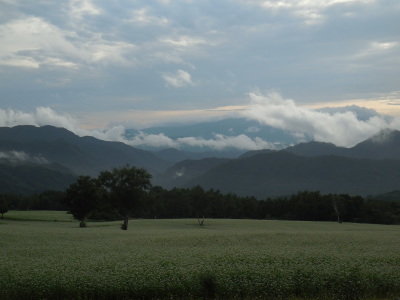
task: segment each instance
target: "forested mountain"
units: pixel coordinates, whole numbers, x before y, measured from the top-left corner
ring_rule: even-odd
[[[338,147],[332,144],[317,142],[312,142],[300,144],[278,151],[265,150],[248,152],[237,159],[224,161],[220,160],[215,165],[207,164],[202,161],[195,162],[185,161],[171,167],[164,177],[164,181],[160,180],[158,182],[167,187],[175,186],[182,187],[190,187],[198,184],[207,189],[212,188],[220,190],[225,193],[230,192],[243,196],[254,196],[261,198],[294,194],[300,190],[317,190],[323,193],[348,193],[354,195],[367,195],[383,193],[400,188],[400,131],[385,130],[365,141],[351,148]],[[185,172],[181,172],[178,179],[173,178],[173,171],[180,171],[190,170],[188,177]]]
[[[261,154],[242,159],[231,160],[217,166],[184,184],[187,187],[198,184],[206,189],[213,188],[225,193],[231,192],[240,195],[250,195],[261,199],[266,197],[288,195],[295,193],[300,190],[320,191],[324,193],[347,193],[353,195],[368,195],[381,193],[397,189],[400,181],[400,160],[383,160],[361,159],[333,156],[304,157],[281,151],[281,152]]]
[[[154,175],[153,182],[154,185],[159,185],[165,188],[171,188],[175,187],[186,186],[188,182],[195,182],[198,177],[206,173],[210,170],[223,163],[230,161],[229,159],[225,158],[206,158],[198,160],[187,160],[180,162],[169,168],[163,173]]]
[[[6,127],[0,128],[0,152],[5,153],[15,152],[24,153],[30,157],[41,158],[49,162],[60,164],[68,168],[78,175],[97,175],[100,171],[128,164],[134,166],[146,168],[150,171],[155,172],[165,169],[168,164],[157,156],[150,152],[138,149],[119,142],[109,142],[90,137],[80,137],[65,129],[48,126],[39,127],[31,126],[17,126],[10,128]]]
[[[332,155],[359,158],[382,159],[400,159],[400,131],[387,129],[379,132],[370,138],[350,148],[339,147],[330,143],[312,141],[310,142],[297,144],[284,149],[281,151],[289,152],[297,155],[309,157],[328,155]],[[267,152],[274,152],[271,150],[260,150],[256,151],[248,151],[240,157],[247,157]]]
[[[42,192],[48,190],[63,190],[76,180],[76,175],[67,169],[57,164],[36,164],[32,163],[16,164],[12,164],[0,162],[0,193],[10,193],[14,194],[27,195]]]
[[[169,148],[160,150],[152,152],[160,158],[168,162],[173,163],[177,163],[186,160],[198,160],[206,158],[235,158],[239,156],[243,151],[226,150],[224,151],[211,151],[193,152],[175,149],[176,148]]]
[[[302,156],[309,157],[328,155],[344,156],[348,156],[348,148],[338,147],[332,143],[328,143],[312,141],[307,143],[301,143],[284,149],[285,152],[287,152]]]
[[[400,159],[400,131],[387,129],[381,131],[377,134],[366,140],[349,149],[350,156],[354,157],[358,157],[376,159]]]
[[[9,193],[26,194],[40,192],[46,190],[63,190],[76,180],[77,175],[86,175],[97,176],[99,172],[105,170],[126,165],[141,167],[153,172],[157,172],[166,168],[169,164],[152,153],[135,148],[122,143],[102,141],[92,137],[80,137],[65,129],[48,126],[39,127],[31,126],[17,126],[10,128],[6,127],[0,128],[0,193]]]
[[[89,137],[80,137],[65,129],[48,126],[41,127],[27,126],[17,126],[10,128],[0,128],[0,174],[2,181],[0,192],[19,191],[26,193],[49,189],[61,189],[66,186],[78,175],[89,175],[96,176],[101,171],[129,164],[133,166],[144,168],[153,173],[153,184],[168,188],[200,185],[206,189],[213,188],[225,193],[231,192],[243,196],[254,196],[261,199],[273,196],[289,195],[302,190],[317,190],[323,193],[344,193],[364,196],[384,193],[399,189],[400,175],[400,131],[386,130],[351,148],[341,148],[331,144],[316,142],[300,144],[278,151],[266,150],[249,152],[239,158],[234,159],[220,158],[209,158],[185,160],[167,168],[173,162],[185,158],[200,158],[192,153],[169,149],[165,150],[160,156],[169,157],[169,162],[160,158],[153,153],[135,148],[119,142],[108,142]]]

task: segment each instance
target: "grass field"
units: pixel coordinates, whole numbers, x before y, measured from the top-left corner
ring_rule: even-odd
[[[71,222],[71,216],[63,212],[8,212],[0,223],[1,250],[0,255],[0,299],[200,299],[204,298],[239,299],[400,299],[400,226],[334,223],[239,220],[207,220],[204,227],[197,226],[197,220],[131,220],[129,231],[120,231],[120,222],[103,222],[89,223],[87,228],[79,228],[77,221]]]
[[[67,213],[63,211],[11,211],[5,214],[5,218],[9,220],[35,221],[57,221],[66,222],[70,221],[71,222],[75,221],[72,215]]]

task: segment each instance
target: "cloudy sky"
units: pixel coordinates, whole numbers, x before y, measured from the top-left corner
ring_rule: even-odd
[[[270,110],[271,101],[259,101],[260,97],[277,99],[281,99],[280,107],[312,113],[314,108],[345,106],[354,104],[374,109],[383,114],[400,116],[400,1],[396,0],[175,0],[0,0],[0,114],[5,118],[13,118],[17,115],[26,118],[46,112],[49,119],[53,113],[75,122],[85,129],[110,128],[117,125],[139,128],[161,123],[200,120],[243,113],[267,124],[276,124]],[[264,111],[267,115],[261,116],[257,112]]]

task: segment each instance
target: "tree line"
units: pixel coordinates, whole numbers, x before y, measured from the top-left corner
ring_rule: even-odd
[[[290,196],[258,200],[254,197],[241,197],[234,194],[223,194],[214,189],[206,190],[199,186],[188,188],[175,188],[168,190],[158,186],[151,186],[151,176],[146,170],[128,166],[103,172],[96,178],[81,176],[63,192],[51,191],[29,196],[5,195],[0,195],[0,214],[4,214],[9,209],[33,209],[68,210],[80,223],[80,227],[86,227],[86,219],[99,220],[123,220],[121,229],[127,229],[129,218],[197,218],[200,225],[204,225],[205,218],[234,218],[321,221],[351,222],[385,224],[400,224],[400,201],[387,201],[375,199],[366,199],[360,196],[351,196],[347,194],[332,194],[324,195],[317,191],[302,191]]]

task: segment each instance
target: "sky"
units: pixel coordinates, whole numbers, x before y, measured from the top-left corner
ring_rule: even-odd
[[[384,127],[400,128],[400,1],[396,0],[178,0],[135,0],[0,0],[0,126],[11,126],[23,123],[62,125],[82,134],[90,132],[121,132],[122,128],[143,128],[160,124],[201,121],[236,116],[242,116],[284,129],[311,133],[317,140],[332,141],[349,146],[355,135],[359,140]],[[324,107],[349,107],[353,105],[373,109],[381,115],[390,115],[394,119],[375,117],[362,122],[353,112],[319,112],[315,110]]]

